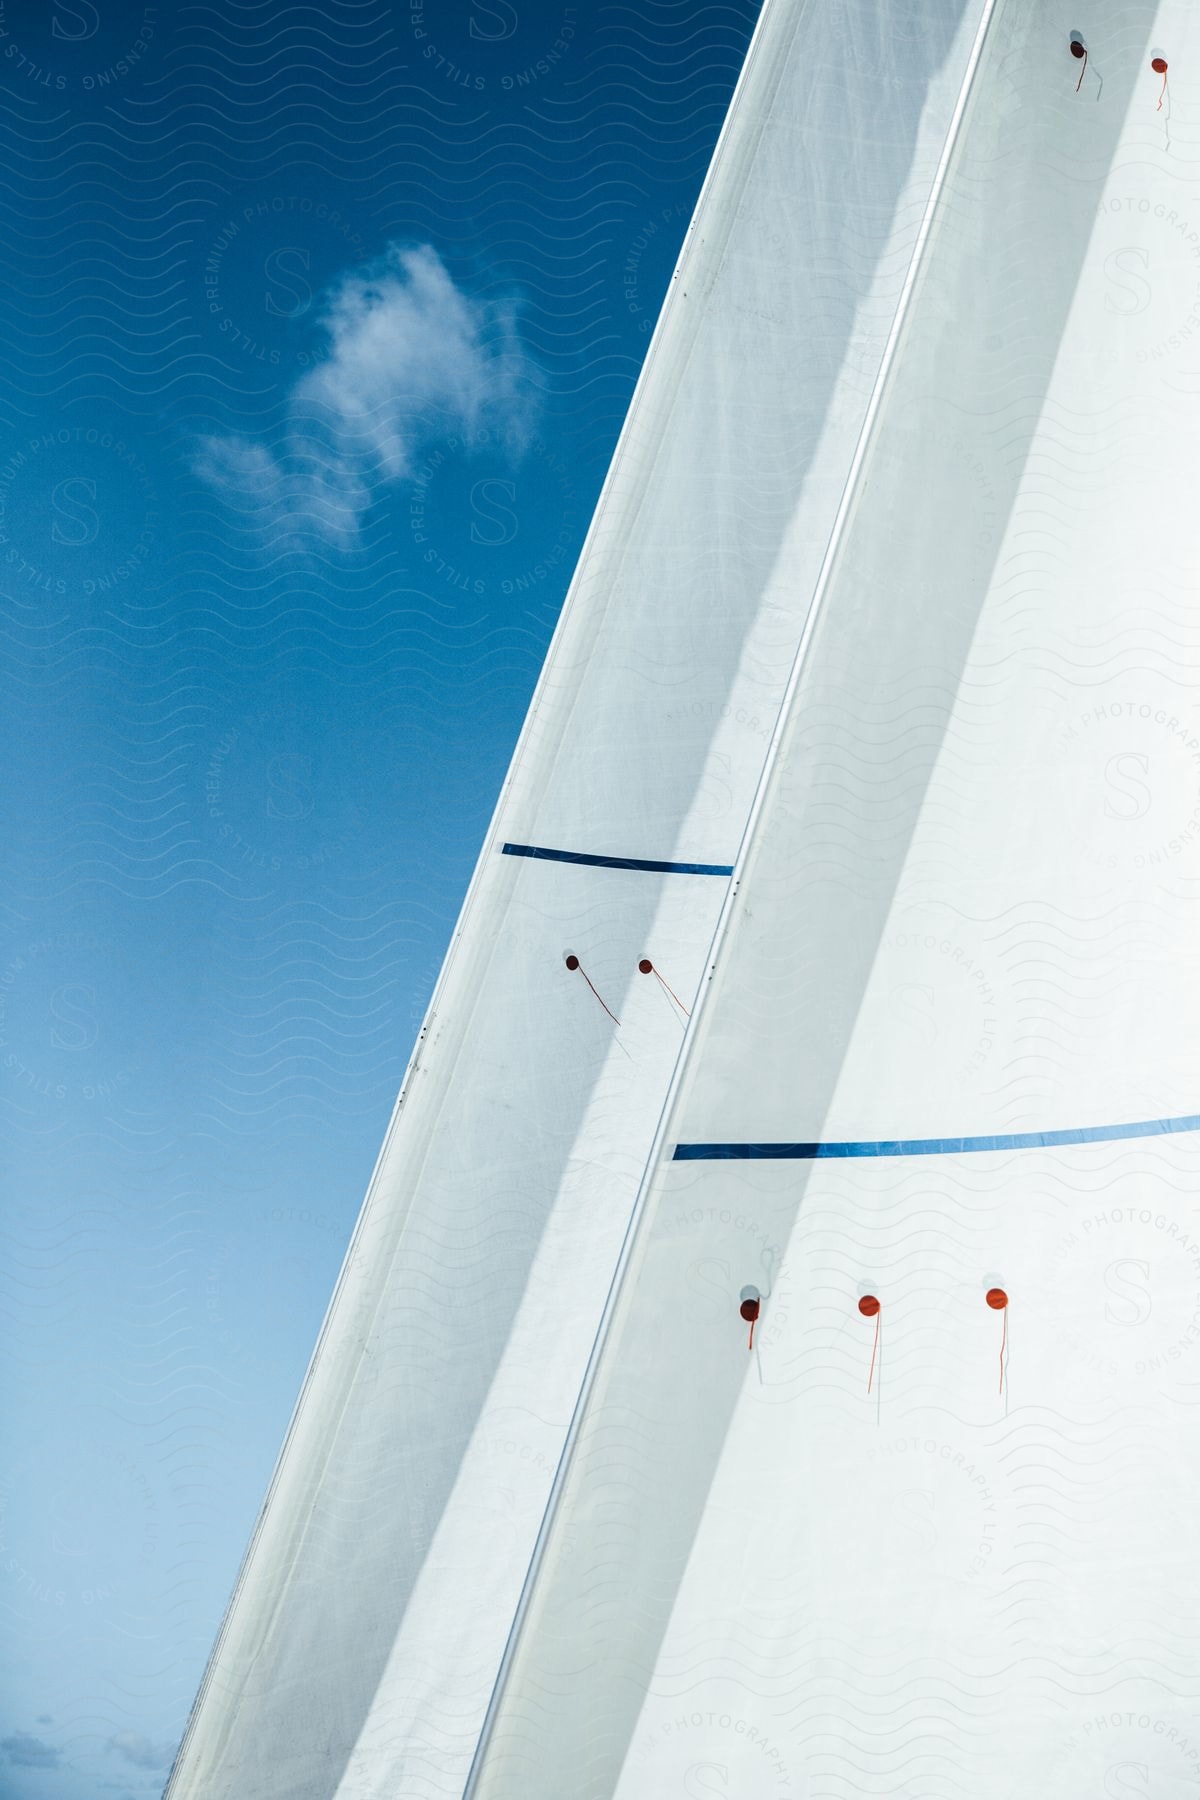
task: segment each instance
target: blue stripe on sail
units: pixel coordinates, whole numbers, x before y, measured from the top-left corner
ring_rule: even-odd
[[[683,1143],[676,1145],[673,1161],[742,1160],[812,1160],[954,1154],[1053,1147],[1196,1131],[1200,1131],[1200,1114],[1126,1123],[1036,1132],[929,1139],[796,1143]]]
[[[502,854],[512,856],[624,870],[709,876],[730,877],[733,872],[732,865],[720,865],[652,860],[574,852],[540,846],[506,843],[502,847]]]

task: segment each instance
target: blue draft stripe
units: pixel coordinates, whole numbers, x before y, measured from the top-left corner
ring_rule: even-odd
[[[652,860],[581,853],[531,845],[504,843],[501,854],[551,861],[634,871],[729,877],[734,873],[732,866]]]
[[[674,1153],[674,1161],[745,1160],[808,1160],[939,1155],[1041,1148],[1200,1131],[1200,1114],[1127,1123],[1047,1131],[969,1137],[898,1140],[796,1143],[677,1144]]]

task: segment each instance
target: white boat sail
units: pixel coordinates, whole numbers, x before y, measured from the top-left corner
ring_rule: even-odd
[[[918,269],[816,592],[778,743],[662,1130],[470,1785],[471,1800],[643,1800],[662,1794],[738,1796],[1183,1796],[1200,1786],[1200,1559],[1191,1522],[1200,1462],[1200,934],[1200,513],[1190,492],[1200,459],[1200,212],[1195,199],[1200,13],[1184,3],[998,1],[988,8]]]
[[[1180,1567],[1197,1242],[1189,1190],[1197,1140],[1175,1129],[1195,1103],[1196,950],[1186,936],[1200,834],[1187,476],[1200,378],[1199,239],[1187,219],[1188,67],[1200,34],[1182,6],[1094,2],[1084,23],[1051,0],[768,0],[243,1570],[167,1789],[173,1800],[591,1796],[898,1793],[1091,1795],[1109,1765],[1100,1712],[1134,1708],[1119,1755],[1170,1780],[1200,1680],[1189,1674],[1191,1563]],[[1163,1612],[1161,1552],[1184,1609]]]

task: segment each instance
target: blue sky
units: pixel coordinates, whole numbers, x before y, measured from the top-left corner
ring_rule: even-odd
[[[754,18],[755,0],[641,0],[635,5],[489,0],[231,0],[174,8],[127,0],[3,0],[0,10],[5,260],[0,478],[5,847],[0,886],[0,1102],[3,1106],[7,1430],[0,1486],[0,1800],[157,1794],[205,1662],[587,523]]]

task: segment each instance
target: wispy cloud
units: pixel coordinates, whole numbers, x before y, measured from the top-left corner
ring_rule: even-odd
[[[287,421],[279,442],[270,448],[245,436],[205,438],[199,463],[201,474],[243,510],[252,510],[272,532],[325,539],[352,548],[365,514],[379,490],[410,478],[420,449],[436,439],[455,435],[468,447],[483,436],[505,445],[515,462],[531,436],[534,406],[531,363],[518,335],[514,306],[475,301],[460,290],[431,246],[393,247],[380,262],[347,275],[326,297],[319,320],[326,339],[325,355],[297,381],[289,398]]]
[[[164,1768],[170,1760],[172,1753],[170,1747],[153,1745],[146,1737],[131,1731],[122,1731],[109,1738],[106,1744],[107,1749],[118,1754],[127,1762],[136,1767],[150,1770]]]
[[[31,1768],[57,1768],[61,1762],[61,1751],[28,1732],[18,1731],[0,1740],[0,1752],[10,1765]]]

